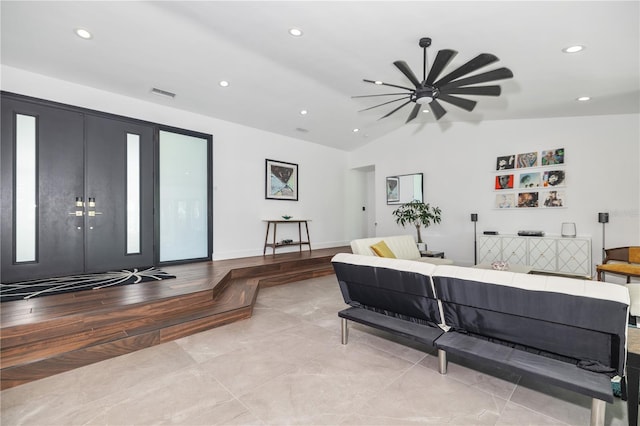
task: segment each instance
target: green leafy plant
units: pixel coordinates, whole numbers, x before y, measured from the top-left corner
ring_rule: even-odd
[[[393,212],[397,224],[404,226],[411,224],[416,227],[418,243],[423,243],[421,236],[421,227],[424,226],[426,228],[433,224],[439,224],[441,221],[441,209],[438,207],[433,207],[428,203],[426,203],[416,200],[411,201],[411,202],[403,204]]]

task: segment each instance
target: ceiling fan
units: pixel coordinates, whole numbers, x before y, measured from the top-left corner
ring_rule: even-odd
[[[424,105],[429,104],[437,121],[447,113],[439,101],[446,102],[471,112],[478,102],[452,95],[500,96],[501,90],[500,85],[475,86],[471,85],[509,78],[513,78],[513,73],[507,68],[501,68],[464,78],[462,77],[499,60],[494,54],[482,53],[438,80],[438,78],[444,69],[458,52],[447,49],[438,51],[438,53],[427,76],[427,54],[426,50],[431,44],[431,38],[424,37],[419,40],[419,46],[423,48],[423,68],[422,81],[418,79],[409,67],[406,62],[398,60],[393,63],[416,87],[413,88],[366,79],[362,81],[369,83],[397,88],[409,91],[405,93],[392,93],[372,95],[353,96],[352,98],[359,98],[402,95],[402,97],[358,111],[361,112],[403,100],[407,101],[379,119],[386,118],[402,108],[412,102],[416,104],[407,119],[406,123],[416,118],[420,110]]]

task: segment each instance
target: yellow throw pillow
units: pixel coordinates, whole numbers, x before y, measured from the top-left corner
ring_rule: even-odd
[[[378,257],[393,258],[397,258],[394,254],[384,241],[383,240],[371,246],[370,247]]]

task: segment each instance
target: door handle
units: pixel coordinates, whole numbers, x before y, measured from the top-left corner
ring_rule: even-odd
[[[80,217],[84,215],[83,207],[84,207],[83,197],[75,197],[75,201],[74,205],[76,208],[76,210],[72,212],[69,212],[68,215]]]
[[[95,211],[96,205],[96,201],[95,197],[89,197],[88,200],[88,209],[94,209],[92,210],[88,210],[88,212],[87,213],[89,217],[94,217],[97,215],[102,215],[102,212],[99,212]]]

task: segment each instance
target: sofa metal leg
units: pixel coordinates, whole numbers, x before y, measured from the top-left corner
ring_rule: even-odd
[[[440,374],[447,374],[447,360],[446,353],[444,350],[438,349],[438,358],[439,370]]]
[[[605,401],[594,398],[593,397],[592,402],[590,426],[604,426],[606,405]]]
[[[346,346],[348,339],[348,330],[347,321],[349,321],[345,318],[341,318],[341,326],[342,344]]]

